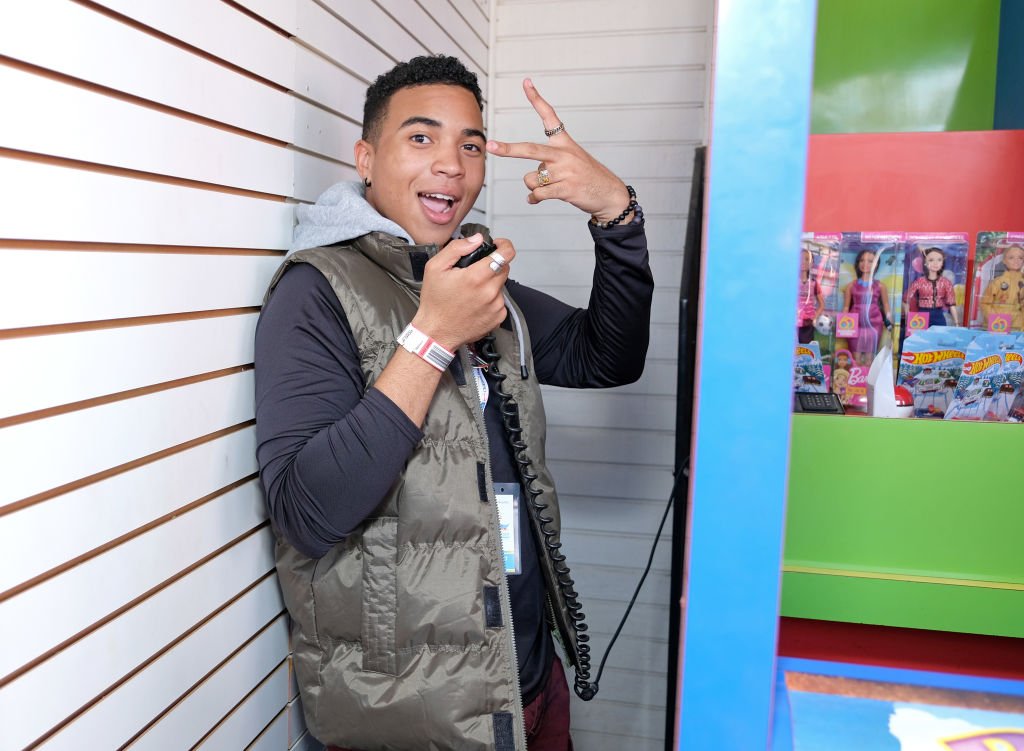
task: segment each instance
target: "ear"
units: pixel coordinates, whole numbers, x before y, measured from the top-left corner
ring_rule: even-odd
[[[374,152],[373,145],[366,140],[360,139],[354,144],[354,151],[355,165],[361,179],[369,178],[372,179],[372,167]]]

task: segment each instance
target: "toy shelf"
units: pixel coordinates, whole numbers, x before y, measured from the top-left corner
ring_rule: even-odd
[[[783,616],[1024,637],[1024,490],[1020,469],[1024,456],[1024,425],[864,418],[796,414],[793,419],[782,602]],[[809,139],[806,230],[818,232],[861,231],[967,231],[973,244],[978,231],[1024,229],[1024,131],[959,132],[815,135]]]

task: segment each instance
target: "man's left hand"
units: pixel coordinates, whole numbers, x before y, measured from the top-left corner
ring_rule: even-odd
[[[545,131],[559,130],[548,138],[547,145],[530,142],[506,143],[492,140],[487,142],[487,151],[498,156],[540,161],[538,168],[524,175],[524,182],[529,190],[527,200],[531,205],[552,199],[565,201],[591,215],[599,222],[607,222],[620,215],[629,204],[630,197],[623,181],[595,159],[572,138],[564,128],[554,109],[541,96],[529,79],[525,79],[523,86],[528,99],[540,118]]]

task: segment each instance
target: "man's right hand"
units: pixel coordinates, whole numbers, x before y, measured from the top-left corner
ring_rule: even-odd
[[[507,313],[502,292],[509,272],[508,267],[515,255],[515,250],[510,241],[502,238],[495,239],[496,250],[507,262],[496,272],[492,270],[487,256],[465,268],[459,268],[454,265],[460,258],[478,248],[484,240],[479,233],[467,238],[453,240],[431,259],[425,266],[420,305],[412,324],[452,352],[464,343],[476,341],[495,328],[503,321]]]

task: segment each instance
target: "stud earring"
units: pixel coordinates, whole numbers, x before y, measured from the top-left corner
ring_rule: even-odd
[[[372,187],[372,183],[368,177],[364,177],[363,181],[364,187],[368,188]]]

